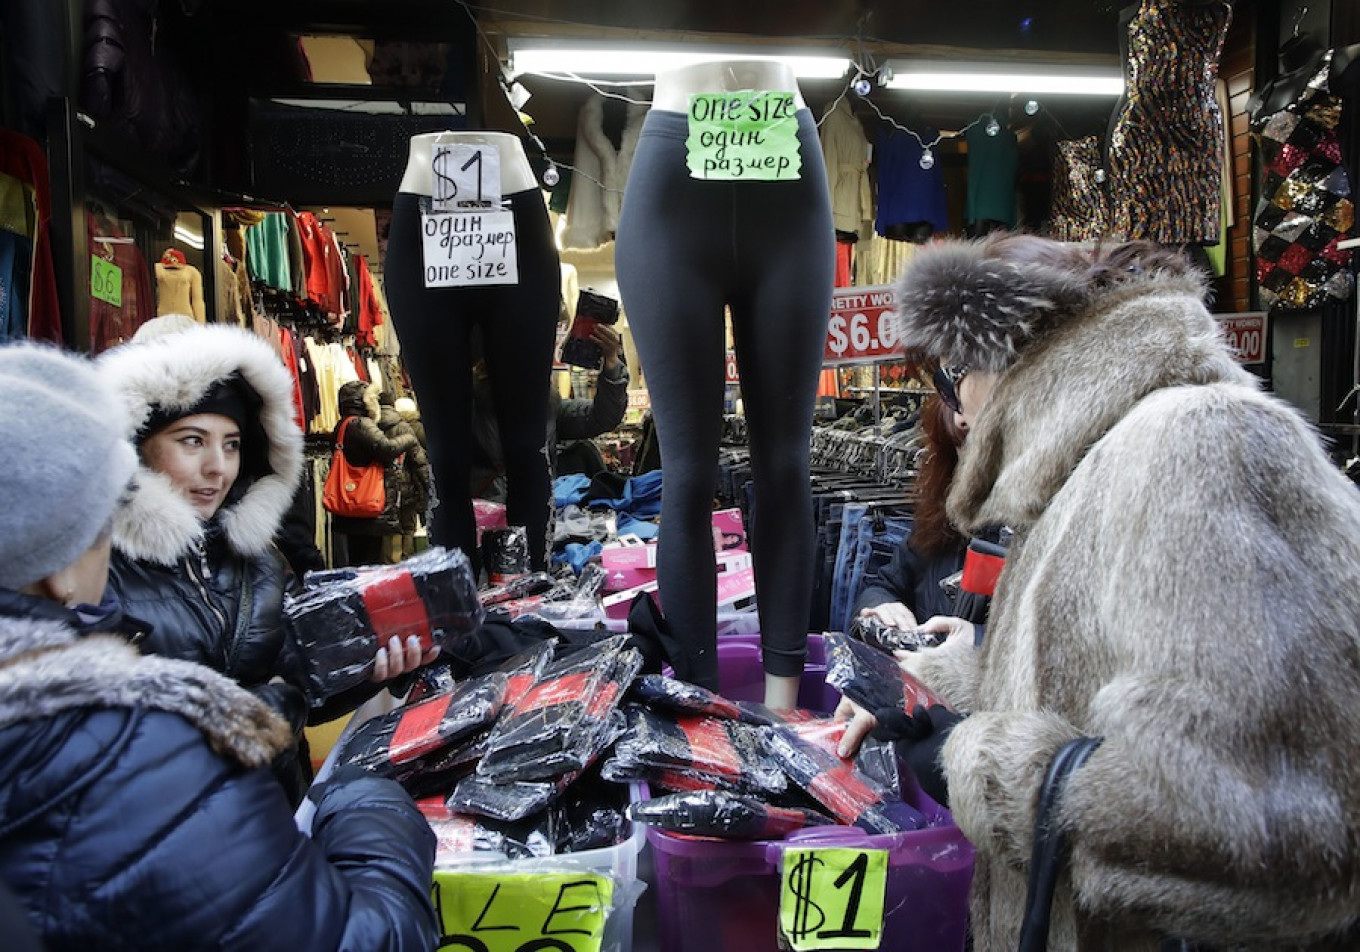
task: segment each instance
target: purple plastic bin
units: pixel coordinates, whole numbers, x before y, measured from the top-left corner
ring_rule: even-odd
[[[646,834],[653,851],[660,952],[778,952],[778,902],[782,850],[790,847],[814,845],[879,848],[890,851],[881,949],[896,952],[962,952],[968,919],[967,900],[973,869],[973,849],[945,809],[913,785],[903,798],[926,815],[932,825],[919,830],[873,835],[854,827],[820,827],[799,831],[782,841],[738,842],[674,835],[649,827]],[[758,635],[722,637],[718,644],[721,693],[729,699],[759,701],[764,697],[764,679]],[[799,706],[825,713],[833,711],[841,695],[825,681],[825,644],[820,634],[810,634],[807,660],[799,695]]]
[[[964,948],[967,920],[967,897],[973,869],[973,849],[943,809],[922,794],[914,805],[943,825],[899,833],[871,835],[855,827],[823,827],[799,831],[786,840],[748,843],[679,836],[648,828],[647,836],[653,850],[661,952],[778,952],[777,931],[781,856],[783,849],[800,846],[866,847],[889,850],[881,949],[896,952],[961,952]]]
[[[759,635],[734,635],[721,637],[718,642],[719,692],[728,699],[758,702],[763,701],[765,692],[765,677],[762,665]],[[801,681],[798,699],[799,707],[826,714],[834,711],[840,699],[840,692],[826,683],[826,657],[823,637],[819,633],[808,634],[808,655]]]
[[[720,636],[718,643],[719,693],[730,700],[740,701],[763,702],[765,690],[764,675],[761,657],[760,638],[758,634]],[[802,708],[821,713],[833,713],[840,699],[840,693],[826,682],[825,644],[821,634],[808,634],[808,654],[800,685],[798,704]],[[673,673],[668,665],[663,671],[668,675]]]

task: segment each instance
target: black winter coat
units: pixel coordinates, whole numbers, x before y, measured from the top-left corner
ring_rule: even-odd
[[[138,646],[146,653],[200,663],[235,680],[283,717],[293,731],[295,745],[276,759],[273,767],[294,805],[300,802],[312,778],[303,729],[309,723],[323,723],[349,712],[382,689],[380,685],[367,683],[330,699],[309,697],[301,664],[283,621],[283,599],[290,577],[287,565],[276,549],[251,560],[232,552],[212,523],[202,543],[170,566],[131,559],[115,550],[111,559],[109,585],[123,609],[144,630]]]
[[[935,556],[924,556],[911,547],[909,534],[898,546],[889,562],[868,580],[854,602],[854,616],[864,608],[896,601],[903,602],[921,624],[935,615],[948,616],[956,614],[955,598],[947,593],[938,583],[962,569],[966,546],[961,544]]]
[[[386,508],[394,508],[403,535],[413,533],[417,527],[417,520],[425,516],[428,508],[431,476],[427,454],[419,434],[395,409],[384,405],[381,409],[378,426],[389,440],[398,441],[408,435],[416,438],[417,445],[402,454],[395,469],[397,495],[395,499],[389,494]]]
[[[18,897],[48,951],[167,952],[206,948],[254,951],[425,950],[435,947],[437,928],[429,898],[434,836],[406,793],[389,781],[370,776],[331,785],[321,795],[311,838],[301,834],[279,786],[262,766],[290,739],[286,727],[256,700],[225,678],[196,664],[140,655],[113,636],[79,637],[58,622],[0,616],[0,662],[6,681],[0,695],[0,880]]]

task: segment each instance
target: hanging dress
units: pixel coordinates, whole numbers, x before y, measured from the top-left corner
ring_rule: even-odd
[[[1101,166],[1100,144],[1096,135],[1057,142],[1053,176],[1053,194],[1050,229],[1052,239],[1065,242],[1095,241],[1107,236],[1108,201],[1097,174]]]
[[[1262,186],[1253,221],[1253,238],[1261,304],[1267,308],[1300,309],[1315,308],[1332,300],[1347,300],[1352,292],[1351,251],[1337,249],[1338,242],[1356,233],[1352,187],[1342,157],[1338,130],[1343,102],[1328,89],[1333,54],[1329,50],[1299,98],[1273,114],[1258,116],[1250,128],[1259,148],[1262,170]]]
[[[1221,114],[1214,92],[1218,61],[1231,19],[1232,6],[1226,2],[1201,5],[1171,0],[1145,0],[1129,24],[1125,93],[1110,133],[1111,232],[1116,236],[1168,244],[1211,243],[1219,241],[1223,138]]]

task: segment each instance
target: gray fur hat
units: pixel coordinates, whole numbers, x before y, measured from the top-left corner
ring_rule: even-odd
[[[978,371],[999,373],[1011,366],[1026,346],[1088,300],[1089,291],[1078,272],[1053,262],[1009,253],[1026,247],[1014,238],[1007,242],[983,239],[976,241],[947,241],[923,248],[907,266],[895,285],[897,335],[909,357],[925,358]]]
[[[18,590],[73,564],[109,526],[119,502],[138,466],[135,451],[125,437],[127,426],[119,411],[120,402],[87,359],[29,342],[0,346],[0,401],[7,409],[0,421],[0,445],[6,446],[10,463],[3,478],[4,502],[0,507],[0,587]]]

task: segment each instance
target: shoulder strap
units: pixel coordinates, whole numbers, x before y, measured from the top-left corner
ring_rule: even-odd
[[[1019,943],[1019,952],[1046,952],[1050,925],[1051,908],[1061,865],[1065,858],[1066,838],[1054,824],[1056,809],[1069,776],[1085,762],[1100,744],[1103,739],[1083,737],[1069,742],[1057,752],[1050,766],[1039,795],[1028,881],[1026,901]]]
[[[343,451],[345,434],[349,423],[356,418],[351,415],[344,418],[341,422],[337,433],[336,446],[336,451]]]

